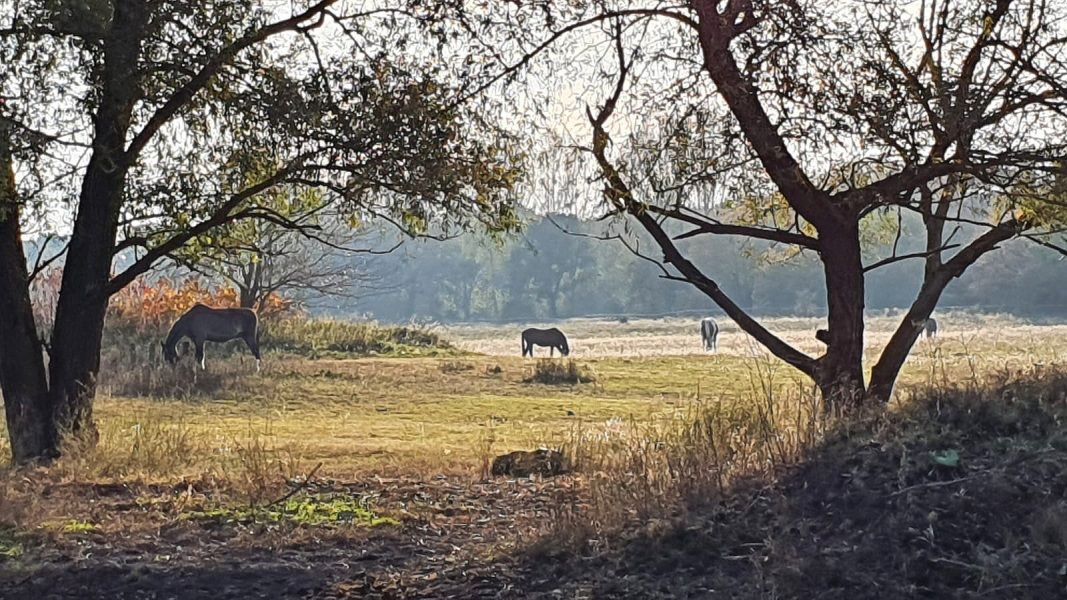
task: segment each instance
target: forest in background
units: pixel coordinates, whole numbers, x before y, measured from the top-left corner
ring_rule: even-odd
[[[307,308],[310,313],[340,317],[367,317],[390,323],[414,321],[461,322],[543,321],[588,316],[649,316],[718,313],[705,296],[691,286],[664,280],[657,265],[633,254],[653,247],[638,231],[620,231],[609,222],[581,220],[567,215],[540,216],[527,214],[524,232],[496,241],[472,233],[449,239],[408,239],[395,250],[384,254],[325,252],[316,259],[319,272],[344,273],[326,285],[280,290],[281,294]],[[697,264],[715,274],[722,287],[748,311],[763,315],[822,316],[825,311],[825,290],[821,266],[813,253],[786,256],[772,246],[737,237],[707,236],[681,242]],[[1008,251],[985,257],[949,286],[939,308],[1011,314],[1032,319],[1061,319],[1067,317],[1067,265],[1059,253],[1024,240],[1006,242]],[[873,312],[906,307],[921,283],[921,262],[912,258],[871,271],[867,283],[866,307]],[[899,241],[892,229],[866,260],[869,264],[889,255],[895,240],[898,254],[917,252],[922,248],[920,224],[902,223]],[[174,266],[157,270],[156,275],[178,280],[195,274]],[[227,287],[232,282],[208,275],[209,283]],[[61,246],[61,240],[52,240],[46,255],[54,254]],[[395,243],[383,235],[376,245],[385,249]],[[375,227],[372,223],[362,237],[373,242]],[[30,257],[36,255],[36,244],[30,244]],[[129,262],[130,256],[119,256],[118,263]],[[967,231],[956,235],[967,239]]]
[[[442,241],[426,240],[408,242],[391,254],[374,257],[367,264],[376,274],[375,288],[318,303],[319,309],[335,315],[365,314],[386,322],[426,319],[446,322],[467,321],[531,321],[602,315],[662,315],[718,311],[705,296],[691,286],[661,279],[659,267],[634,255],[619,239],[599,239],[616,234],[609,225],[557,215],[531,218],[524,232],[499,244],[471,235]],[[715,276],[725,291],[751,312],[767,315],[819,316],[825,313],[825,289],[820,262],[812,254],[787,257],[749,240],[723,236],[706,236],[684,243],[692,260]],[[1023,240],[1007,242],[1007,251],[984,258],[949,286],[939,308],[1008,313],[1029,318],[1060,318],[1067,315],[1067,265],[1060,254]],[[921,260],[904,260],[873,271],[868,278],[866,301],[868,311],[907,307],[922,281]],[[904,222],[898,246],[899,255],[922,249],[921,229]],[[635,232],[627,232],[630,247],[649,250],[653,246]],[[868,257],[869,264],[889,254],[895,236],[887,236],[877,256]]]

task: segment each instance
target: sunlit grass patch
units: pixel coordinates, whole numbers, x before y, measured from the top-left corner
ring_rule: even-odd
[[[376,514],[364,498],[350,495],[305,495],[301,494],[267,506],[222,506],[189,510],[183,513],[184,518],[199,521],[241,525],[271,523],[282,523],[307,526],[327,526],[370,527],[400,525],[397,519]]]
[[[67,519],[63,520],[48,521],[41,523],[40,527],[48,531],[67,534],[84,534],[93,533],[99,531],[99,526],[89,521],[77,519]]]
[[[586,365],[580,365],[573,360],[563,361],[558,361],[551,359],[539,359],[535,365],[532,375],[523,380],[527,383],[536,383],[552,385],[558,385],[562,384],[575,385],[585,383],[594,383],[597,379],[595,373]]]
[[[17,558],[23,555],[25,550],[23,545],[16,535],[15,529],[7,526],[0,525],[0,560]]]

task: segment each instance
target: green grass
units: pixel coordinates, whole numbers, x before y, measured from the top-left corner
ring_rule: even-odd
[[[596,375],[596,382],[579,385],[544,385],[523,382],[535,374],[537,362],[518,357],[517,343],[509,355],[337,358],[310,358],[269,354],[260,374],[246,355],[219,356],[209,350],[206,374],[185,363],[175,369],[150,360],[122,370],[105,370],[95,411],[101,431],[101,443],[84,465],[85,477],[160,479],[247,470],[252,462],[259,478],[298,473],[321,461],[323,474],[477,473],[488,457],[513,450],[566,444],[579,429],[586,433],[616,429],[619,422],[644,422],[676,418],[696,403],[730,404],[764,396],[768,385],[775,394],[812,385],[790,368],[757,352],[728,350],[745,346],[736,331],[724,330],[723,352],[634,356],[601,356],[583,351],[586,340],[602,336],[618,323],[581,323],[565,328],[582,334],[572,336],[576,363]],[[1067,354],[1067,326],[1031,326],[1011,321],[942,316],[942,337],[918,343],[901,378],[901,386],[967,382],[982,373],[1062,362]],[[624,334],[653,348],[700,347],[696,332],[675,321],[626,323]],[[505,336],[505,329],[454,329],[460,350],[508,340],[480,339],[478,335]],[[787,337],[805,341],[814,323],[809,320],[781,320],[771,323]],[[870,329],[868,357],[874,357],[893,320],[881,317]],[[332,325],[326,331],[361,330],[359,324]]]
[[[84,534],[97,532],[100,528],[92,522],[76,519],[68,519],[70,520],[50,521],[41,524],[42,528],[52,531],[68,534]]]
[[[348,355],[432,356],[451,356],[462,354],[436,333],[410,326],[383,326],[375,323],[322,319],[289,318],[264,324],[261,342],[264,349],[312,357],[336,357]]]
[[[11,527],[0,525],[0,561],[7,559],[13,559],[22,556],[25,550],[22,544],[17,537],[15,529]]]
[[[373,527],[391,525],[399,525],[399,521],[393,518],[380,516],[373,512],[363,498],[346,495],[298,495],[280,503],[266,506],[246,507],[223,506],[206,509],[185,511],[182,516],[188,519],[231,524],[282,523],[307,526],[332,526]]]

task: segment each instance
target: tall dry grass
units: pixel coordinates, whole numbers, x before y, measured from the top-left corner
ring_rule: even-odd
[[[748,371],[750,392],[741,398],[694,398],[688,408],[680,413],[647,421],[619,420],[593,430],[579,422],[564,448],[589,486],[588,505],[562,509],[549,539],[569,545],[591,543],[627,526],[673,517],[695,506],[716,501],[730,492],[740,481],[768,479],[787,466],[797,464],[824,439],[825,433],[835,426],[837,420],[823,411],[816,389],[799,381],[792,385],[783,385],[773,361],[753,358]]]

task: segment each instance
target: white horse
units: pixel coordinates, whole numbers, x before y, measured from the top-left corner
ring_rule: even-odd
[[[714,319],[708,317],[701,320],[701,334],[704,350],[707,351],[717,352],[717,337],[719,333],[719,327]]]

